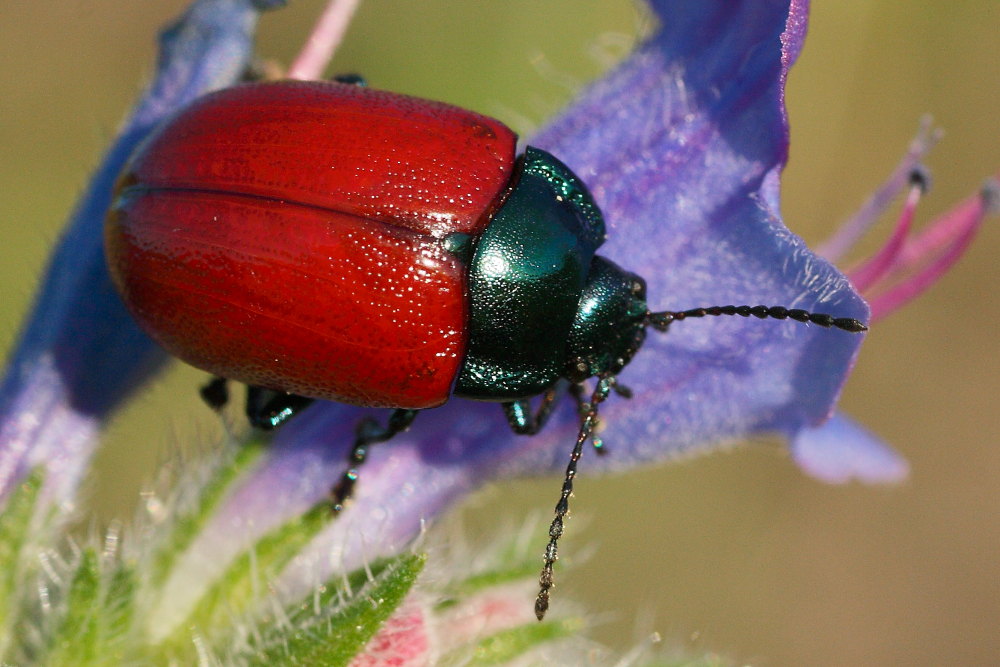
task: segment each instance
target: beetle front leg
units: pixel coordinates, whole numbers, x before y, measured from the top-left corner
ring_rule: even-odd
[[[532,413],[530,401],[526,399],[502,403],[507,422],[515,433],[523,435],[533,435],[539,432],[544,426],[552,412],[557,394],[557,390],[553,387],[546,391],[536,412]]]
[[[586,418],[591,410],[591,406],[585,395],[585,385],[573,383],[570,387],[570,392],[577,404],[577,411],[581,418]],[[611,389],[617,394],[629,400],[632,396],[631,390],[624,386],[618,384],[615,376],[610,376],[608,381]],[[607,454],[607,449],[602,438],[595,434],[591,435],[591,440],[594,451],[599,455],[603,456]],[[596,432],[600,425],[600,419],[595,413],[594,418],[593,432]]]
[[[392,413],[386,426],[380,425],[375,419],[369,418],[364,419],[357,425],[355,443],[348,456],[348,468],[344,473],[339,482],[331,489],[332,502],[334,511],[339,512],[344,508],[344,503],[351,497],[359,475],[358,469],[366,461],[371,444],[387,441],[399,433],[408,430],[419,410],[409,409],[395,409]]]

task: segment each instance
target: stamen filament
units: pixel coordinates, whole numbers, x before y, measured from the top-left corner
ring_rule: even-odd
[[[863,292],[868,289],[896,267],[908,236],[911,230],[916,208],[922,196],[923,188],[919,185],[915,185],[911,189],[891,237],[877,253],[858,267],[848,272],[848,276],[858,291]]]
[[[919,271],[890,288],[869,298],[873,321],[890,314],[924,292],[949,270],[966,251],[985,217],[992,209],[992,195],[985,191],[978,196],[968,199],[940,218],[937,224],[916,241],[917,251],[908,251],[904,248],[903,260],[893,273],[897,275],[921,261],[927,261],[927,255],[939,249],[938,255]],[[949,237],[950,244],[941,249],[940,239]],[[923,238],[931,231],[936,242],[932,243]],[[935,227],[948,231],[934,232]]]
[[[925,262],[927,257],[940,249],[953,243],[956,238],[964,236],[969,226],[977,227],[985,216],[996,211],[997,202],[1000,198],[1000,182],[993,180],[986,183],[979,194],[969,198],[941,216],[907,243],[902,252],[899,265],[902,270]],[[981,202],[985,207],[980,216],[972,215]]]
[[[925,116],[921,121],[917,134],[912,141],[906,154],[887,179],[872,195],[855,215],[843,223],[834,234],[817,248],[817,254],[835,263],[850,251],[856,244],[874,225],[896,197],[910,182],[910,176],[926,155],[941,137],[941,132],[932,130],[931,117]]]

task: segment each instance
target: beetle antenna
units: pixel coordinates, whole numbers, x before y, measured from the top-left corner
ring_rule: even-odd
[[[564,521],[569,511],[569,499],[573,491],[573,484],[577,471],[577,465],[586,442],[591,437],[598,422],[598,405],[607,398],[616,383],[615,376],[608,374],[600,375],[589,402],[587,411],[581,414],[580,430],[568,463],[559,499],[555,507],[555,516],[549,528],[549,541],[544,553],[542,570],[539,579],[540,588],[535,604],[535,613],[538,620],[543,620],[549,606],[550,590],[553,586],[553,566],[558,557],[558,541],[563,532]]]
[[[854,333],[867,331],[868,327],[857,319],[837,317],[828,314],[812,312],[800,309],[789,309],[784,307],[759,305],[755,306],[744,305],[740,306],[727,305],[699,308],[682,311],[647,312],[645,323],[660,331],[666,331],[672,322],[689,318],[711,316],[734,315],[745,317],[753,316],[761,319],[770,318],[782,320],[789,319],[804,323],[808,322],[827,328],[831,327]]]

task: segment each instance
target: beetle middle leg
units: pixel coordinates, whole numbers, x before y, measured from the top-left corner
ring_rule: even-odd
[[[272,430],[283,424],[313,402],[311,398],[251,385],[247,387],[246,414],[252,426],[265,430]]]
[[[372,418],[363,419],[357,426],[354,445],[348,456],[348,468],[344,473],[340,480],[331,491],[333,510],[339,512],[344,508],[344,503],[351,497],[359,475],[358,469],[366,461],[371,444],[387,441],[397,434],[406,431],[411,425],[419,410],[409,409],[394,409],[385,427]]]
[[[557,390],[553,387],[546,391],[537,410],[533,413],[531,409],[530,401],[526,399],[502,403],[502,406],[509,425],[515,433],[523,435],[533,435],[539,432],[544,426],[552,412],[557,394]]]

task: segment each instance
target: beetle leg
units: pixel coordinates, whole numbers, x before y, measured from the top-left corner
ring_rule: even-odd
[[[214,411],[219,412],[225,407],[229,400],[228,382],[226,378],[218,377],[213,377],[210,381],[205,384],[199,389],[199,393],[203,401]]]
[[[334,511],[339,512],[344,508],[344,503],[351,497],[358,478],[360,466],[366,461],[370,445],[376,443],[387,441],[397,434],[405,431],[409,428],[419,411],[412,409],[395,409],[390,416],[386,426],[380,425],[376,420],[369,418],[364,419],[357,425],[355,443],[348,457],[348,468],[344,473],[340,480],[331,491],[333,507]]]
[[[345,73],[333,77],[333,80],[338,83],[360,86],[361,87],[367,87],[367,80],[362,75],[355,73]]]
[[[544,426],[552,412],[557,394],[555,387],[546,391],[536,412],[532,413],[530,401],[526,399],[502,403],[506,417],[511,428],[515,433],[525,435],[533,435],[539,432]]]
[[[612,390],[619,396],[626,399],[630,399],[633,398],[633,391],[627,386],[621,384],[616,381],[612,386]]]
[[[247,416],[252,426],[265,430],[273,430],[287,421],[293,416],[312,403],[313,399],[297,395],[256,386],[249,385],[247,394],[246,409]]]

